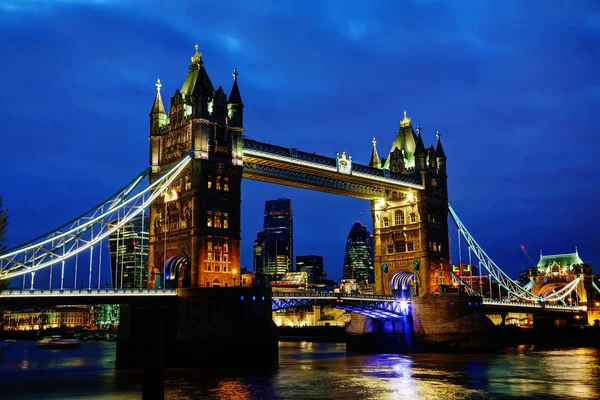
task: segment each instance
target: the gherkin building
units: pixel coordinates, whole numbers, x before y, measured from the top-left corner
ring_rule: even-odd
[[[366,226],[357,221],[353,225],[347,238],[344,262],[343,279],[356,279],[358,284],[372,284],[374,280],[373,247],[373,240]]]

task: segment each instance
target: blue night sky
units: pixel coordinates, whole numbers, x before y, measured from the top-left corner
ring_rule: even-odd
[[[405,109],[415,125],[420,123],[426,146],[433,144],[439,128],[448,161],[450,202],[487,253],[511,276],[529,263],[518,247],[523,243],[537,262],[541,248],[545,254],[572,252],[577,245],[582,259],[599,267],[600,208],[594,205],[600,197],[600,132],[600,4],[596,1],[498,1],[494,2],[382,1],[203,1],[113,0],[0,0],[0,61],[2,139],[0,143],[0,194],[9,210],[8,246],[17,245],[61,224],[103,200],[148,165],[149,112],[154,98],[156,78],[160,77],[166,102],[183,82],[196,41],[213,84],[230,91],[232,69],[237,66],[245,113],[246,135],[253,139],[331,156],[343,149],[357,162],[368,163],[373,135],[377,138],[380,155],[386,157]],[[252,268],[251,250],[256,231],[261,229],[264,200],[291,197],[294,211],[295,255],[323,254],[330,278],[340,280],[346,235],[356,219],[371,226],[368,201],[249,181],[243,181],[242,266]]]

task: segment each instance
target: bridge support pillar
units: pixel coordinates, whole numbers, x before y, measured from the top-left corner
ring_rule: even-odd
[[[347,349],[351,351],[370,352],[377,353],[388,352],[403,353],[412,351],[412,326],[409,315],[401,320],[394,320],[376,319],[353,313],[350,322],[346,328],[346,339]]]

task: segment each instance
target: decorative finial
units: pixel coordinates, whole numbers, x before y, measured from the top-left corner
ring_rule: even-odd
[[[237,68],[234,68],[233,73],[232,73],[234,81],[236,81],[238,76]]]
[[[419,136],[421,134],[421,130],[420,123],[417,127],[417,130]]]
[[[372,141],[374,148],[376,145],[376,139],[377,138],[373,137]]]
[[[155,85],[157,89],[157,93],[158,91],[159,93],[162,86],[161,82],[160,84],[160,79],[157,79],[157,83]]]
[[[578,248],[576,245],[575,250],[576,255],[578,255]]]
[[[202,63],[202,53],[199,53],[198,50],[198,45],[196,42],[195,47],[195,53],[191,58],[191,63],[194,64],[198,64]]]
[[[439,130],[437,130],[436,135],[438,142],[440,139],[441,134]]]
[[[407,117],[407,112],[408,111],[404,110],[404,117],[400,123],[400,126],[403,127],[411,125],[411,119]]]

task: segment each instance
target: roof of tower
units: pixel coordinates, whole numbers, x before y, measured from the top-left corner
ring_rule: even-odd
[[[191,62],[188,73],[182,86],[181,91],[187,103],[192,95],[200,95],[198,94],[212,95],[215,90],[204,66],[204,63],[202,59],[202,53],[198,53],[198,46],[196,43],[195,48],[195,53],[191,58]]]
[[[441,142],[441,138],[440,140],[441,135],[439,131],[439,129],[436,134],[437,138],[437,144],[436,149],[437,157],[444,158],[446,158]]]
[[[376,145],[376,140],[374,136],[372,143],[373,143],[373,147],[370,161],[369,165],[370,167],[379,168],[381,167],[381,163],[377,152]]]
[[[585,262],[579,257],[577,249],[576,249],[575,253],[571,253],[554,255],[540,255],[540,259],[537,265],[537,268],[546,268],[550,266],[556,262],[558,264],[562,267],[569,267],[573,265],[582,264]]]
[[[157,89],[157,91],[152,108],[151,113],[149,114],[165,113],[165,109],[163,103],[160,93],[160,90],[162,86],[160,82],[160,79],[158,79],[156,84],[155,85]]]
[[[414,155],[416,147],[417,137],[412,128],[411,119],[407,117],[406,111],[404,111],[404,117],[400,123],[398,133],[393,143],[389,154],[393,153],[395,148],[403,150],[406,158],[406,167],[413,167],[415,164],[414,159]],[[383,166],[384,169],[389,169],[390,157],[388,156],[384,165]]]
[[[233,75],[234,80],[232,88],[230,94],[228,103],[231,104],[238,104],[243,106],[243,104],[239,90],[237,82],[238,72],[237,73],[237,68],[234,68]]]

